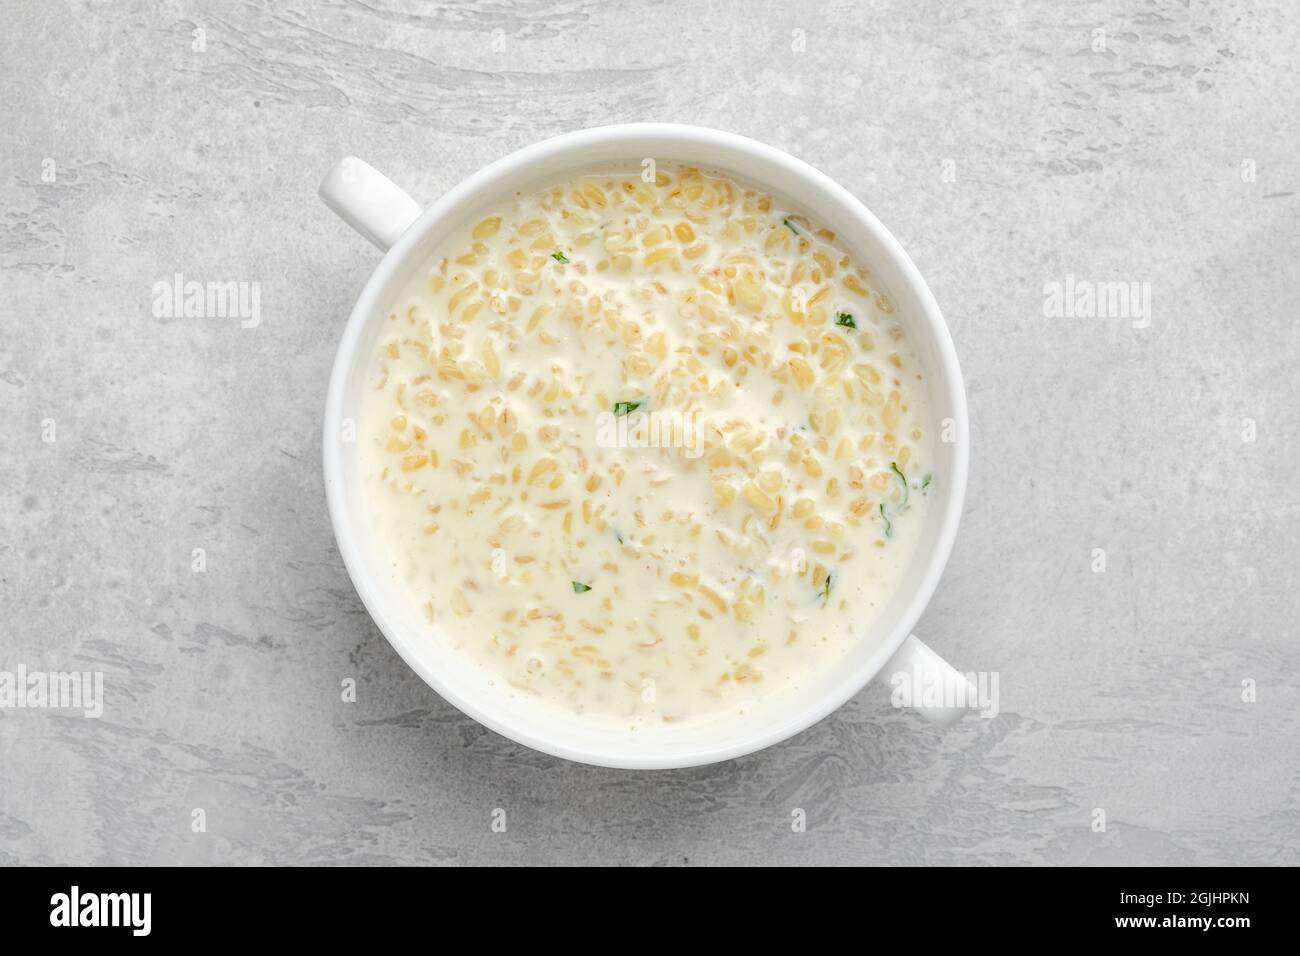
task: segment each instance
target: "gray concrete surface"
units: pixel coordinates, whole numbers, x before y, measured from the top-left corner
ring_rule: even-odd
[[[1300,551],[1297,183],[1300,17],[1293,2],[757,3],[583,2],[34,2],[6,2],[0,39],[0,509],[0,669],[101,671],[105,713],[0,709],[0,863],[566,863],[1175,864],[1300,863],[1297,555]],[[328,371],[343,321],[376,256],[315,199],[317,179],[343,153],[361,154],[427,201],[495,157],[562,130],[633,120],[687,121],[748,134],[808,159],[861,196],[906,245],[945,309],[966,372],[974,424],[968,512],[945,581],[917,631],[961,668],[1000,674],[1001,714],[940,733],[893,709],[877,687],[786,745],[723,765],[646,777],[573,765],[523,750],[460,715],[411,674],[369,621],[340,563],[324,507],[317,437]],[[261,323],[155,317],[151,290],[174,276],[260,283]],[[1150,283],[1151,320],[1047,316],[1045,286],[1074,281]],[[340,700],[344,679],[357,680],[357,702]],[[493,809],[506,810],[506,832],[491,831]]]

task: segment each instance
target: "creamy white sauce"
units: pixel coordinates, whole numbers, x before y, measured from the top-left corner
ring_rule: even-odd
[[[759,697],[780,693],[836,663],[882,609],[911,556],[923,522],[932,456],[920,369],[901,317],[869,271],[849,258],[830,233],[766,194],[718,174],[663,164],[648,184],[639,166],[596,172],[510,199],[448,241],[394,302],[377,349],[359,428],[361,471],[372,520],[397,573],[430,622],[428,641],[449,641],[490,671],[502,693],[531,696],[586,715],[637,724],[742,712]]]

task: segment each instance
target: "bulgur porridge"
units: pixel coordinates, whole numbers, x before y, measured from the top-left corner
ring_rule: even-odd
[[[745,712],[757,699],[788,690],[835,664],[869,627],[901,578],[920,534],[931,478],[931,438],[919,365],[902,318],[870,272],[843,250],[834,234],[760,190],[692,166],[628,164],[514,195],[445,241],[394,302],[371,365],[359,425],[360,467],[369,516],[396,573],[429,622],[428,641],[448,641],[483,666],[502,693],[534,697],[574,712],[639,725]]]

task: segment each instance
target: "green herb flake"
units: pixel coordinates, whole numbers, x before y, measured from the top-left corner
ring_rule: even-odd
[[[926,474],[923,478],[919,488],[923,492],[927,491],[932,481],[932,474]]]
[[[571,261],[560,251],[556,251],[550,257],[562,264],[567,264]]]
[[[583,593],[593,590],[590,585],[577,581],[571,581],[574,593]]]
[[[822,598],[823,607],[828,601],[833,583],[833,573],[828,572],[822,590],[819,592]]]
[[[905,477],[895,462],[890,462],[890,468],[900,481],[904,492],[903,499],[898,508],[897,511],[901,512],[907,505],[910,497],[910,491],[908,483]]]
[[[835,325],[855,330],[857,329],[856,322],[852,314],[845,312],[838,312]]]
[[[616,416],[625,416],[641,407],[644,401],[639,400],[635,401],[625,401],[615,403],[613,411]]]
[[[879,510],[886,539],[892,538],[892,520],[908,508],[910,496],[910,488],[906,478],[895,462],[890,462],[890,469],[900,482],[903,490],[903,497],[900,503],[888,511],[884,502],[879,505]]]
[[[783,218],[782,223],[793,233],[797,236],[800,235],[799,230],[793,225],[788,217],[787,218]]]

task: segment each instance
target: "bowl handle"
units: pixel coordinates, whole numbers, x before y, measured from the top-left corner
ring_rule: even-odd
[[[421,214],[421,207],[402,189],[363,160],[348,155],[336,163],[319,185],[319,196],[335,213],[382,251],[386,252]]]
[[[955,669],[914,635],[909,635],[881,672],[893,689],[891,699],[895,707],[916,709],[925,718],[941,727],[949,726],[959,720],[968,710],[979,707],[996,709],[996,701],[983,701],[975,684],[965,675]],[[992,687],[996,695],[996,683]]]

